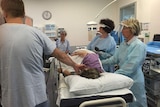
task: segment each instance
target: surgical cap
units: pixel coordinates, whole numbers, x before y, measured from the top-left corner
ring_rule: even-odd
[[[129,20],[125,20],[121,22],[121,25],[127,27],[131,28],[131,32],[136,36],[138,36],[139,32],[140,32],[140,28],[139,21],[136,19],[127,19]]]

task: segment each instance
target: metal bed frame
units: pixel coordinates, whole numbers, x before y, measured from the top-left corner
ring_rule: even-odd
[[[79,107],[127,107],[126,101],[122,98],[120,97],[115,97],[113,98],[102,99],[96,100],[86,101],[82,103],[81,103]]]
[[[52,61],[48,72],[45,72],[46,78],[47,92],[50,105],[50,107],[59,107],[56,104],[57,99],[58,95],[58,89],[59,77],[59,73],[57,71],[57,65],[58,67],[56,60],[58,59],[56,59],[54,57]],[[79,107],[128,107],[126,106],[127,104],[124,98],[120,97],[111,97],[113,98],[108,98],[100,99],[85,101],[80,104]]]

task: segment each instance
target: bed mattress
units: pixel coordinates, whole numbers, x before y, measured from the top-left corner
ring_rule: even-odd
[[[117,97],[121,97],[128,103],[133,102],[131,101],[135,100],[134,96],[130,90],[125,88],[123,89],[114,90],[106,92],[94,94],[86,95],[79,95],[81,96],[73,95],[75,94],[69,92],[69,89],[67,85],[65,83],[64,78],[60,73],[59,83],[58,96],[57,101],[57,105],[60,107],[79,107],[80,104],[85,101],[100,99],[108,98]]]

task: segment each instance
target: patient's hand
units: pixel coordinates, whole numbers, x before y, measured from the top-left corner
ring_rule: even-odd
[[[63,68],[59,68],[57,69],[59,73],[62,73],[63,70],[61,69]]]
[[[86,68],[86,65],[82,64],[77,64],[73,67],[76,73],[76,74],[80,74],[82,72],[80,71]]]

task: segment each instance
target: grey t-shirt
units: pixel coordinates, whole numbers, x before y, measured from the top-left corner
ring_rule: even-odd
[[[44,72],[43,71],[43,59],[42,57],[43,53],[49,55],[53,52],[56,47],[55,42],[51,41],[48,37],[39,30],[30,26],[22,24],[7,24],[9,23],[0,26],[0,36],[2,36],[3,40],[1,51],[1,59],[0,57],[1,65],[0,74],[1,78],[0,79],[2,90],[2,106],[7,107],[34,107],[34,106],[43,102],[47,100],[46,89]]]

